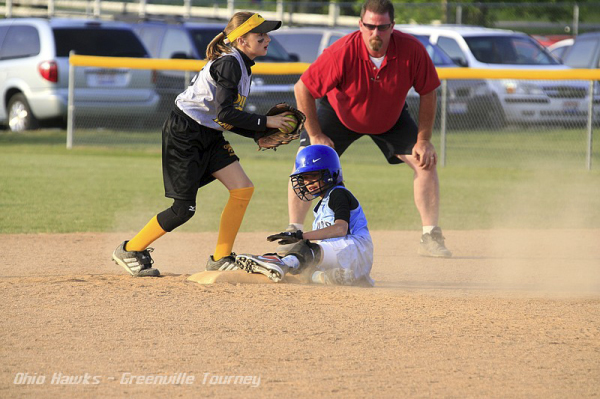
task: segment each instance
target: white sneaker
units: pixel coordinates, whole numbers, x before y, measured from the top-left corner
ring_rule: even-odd
[[[242,269],[249,273],[259,273],[265,275],[274,282],[278,282],[282,280],[288,268],[277,254],[270,254],[259,255],[241,254],[236,256],[236,264]]]

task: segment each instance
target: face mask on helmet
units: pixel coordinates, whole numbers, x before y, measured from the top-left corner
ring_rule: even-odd
[[[332,178],[328,170],[319,170],[321,171],[308,172],[301,174],[291,176],[292,187],[296,195],[303,201],[311,201],[319,196],[335,185],[335,179]]]
[[[343,181],[341,168],[338,155],[333,148],[322,145],[311,145],[302,149],[297,155],[295,165],[295,172],[290,176],[293,189],[297,196],[304,201],[310,201],[318,197],[327,191],[327,190]]]

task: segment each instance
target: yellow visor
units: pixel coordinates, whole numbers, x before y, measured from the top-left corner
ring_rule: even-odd
[[[242,24],[227,35],[228,41],[232,43],[238,38],[250,32],[257,33],[266,33],[270,31],[278,29],[281,25],[281,21],[270,21],[266,20],[258,14],[254,14]]]

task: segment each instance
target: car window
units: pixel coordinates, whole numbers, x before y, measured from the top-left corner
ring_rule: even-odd
[[[454,39],[445,37],[439,37],[437,43],[437,44],[452,60],[457,61],[464,65],[468,65],[467,60],[465,56],[458,43]]]
[[[445,53],[438,47],[434,45],[430,42],[428,37],[423,35],[414,35],[425,47],[427,51],[435,66],[444,66],[448,67],[456,65],[449,56]]]
[[[211,28],[209,29],[194,29],[190,30],[192,41],[201,60],[206,58],[206,49],[208,45],[223,29]]]
[[[9,26],[0,26],[0,49],[2,46],[2,42],[3,44],[4,39],[9,28]]]
[[[547,53],[534,40],[527,37],[513,36],[475,36],[464,38],[474,56],[479,62],[494,64],[542,65],[557,64],[559,63]]]
[[[304,62],[311,63],[315,61],[319,54],[319,50],[322,37],[322,33],[283,33],[272,35],[277,37],[277,41],[289,52],[299,56],[299,61]],[[269,53],[271,50],[269,47]]]
[[[598,45],[598,41],[592,38],[575,40],[574,44],[563,60],[563,63],[568,66],[574,68],[589,68],[593,67],[593,58],[596,53],[596,49]]]
[[[278,40],[271,36],[271,41],[269,44],[268,51],[266,56],[257,57],[255,60],[257,62],[293,62],[289,54],[278,41]]]
[[[39,54],[40,50],[40,43],[38,31],[35,27],[23,25],[13,25],[8,30],[1,49],[0,50],[0,59],[9,59],[29,57]]]
[[[146,50],[134,32],[126,29],[96,28],[53,28],[56,46],[56,55],[59,57],[68,57],[70,51],[74,50],[76,54],[83,55],[119,57],[147,57],[148,55]]]
[[[165,29],[163,27],[149,26],[142,27],[133,28],[138,34],[150,53],[154,57],[158,57],[160,49],[161,40],[164,34]]]
[[[191,46],[190,40],[186,32],[182,30],[178,29],[167,29],[163,40],[161,49],[159,53],[159,58],[170,59],[176,53],[185,53],[188,58],[193,58],[193,50]]]
[[[327,43],[327,47],[328,47],[333,44],[333,43],[345,35],[339,34],[332,34],[329,39]]]
[[[554,49],[550,51],[551,56],[552,55],[559,60],[562,60],[562,58],[565,54],[566,50],[567,50],[571,47],[569,46],[562,46],[564,47],[559,47]]]

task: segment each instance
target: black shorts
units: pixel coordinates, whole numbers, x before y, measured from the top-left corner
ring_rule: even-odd
[[[355,141],[363,136],[367,136],[371,138],[379,148],[390,164],[398,164],[403,162],[395,155],[410,155],[417,140],[418,132],[418,128],[409,113],[406,103],[398,120],[390,130],[381,134],[363,134],[352,131],[342,124],[337,115],[325,97],[320,100],[318,111],[318,119],[323,133],[329,137],[334,143],[336,151],[340,157],[349,146]],[[305,129],[300,138],[300,146],[305,146],[310,145],[310,139]]]
[[[195,201],[198,189],[215,180],[212,174],[239,160],[231,146],[224,138],[222,132],[202,126],[175,107],[163,125],[162,136],[162,157],[163,177],[166,197],[183,200]]]

